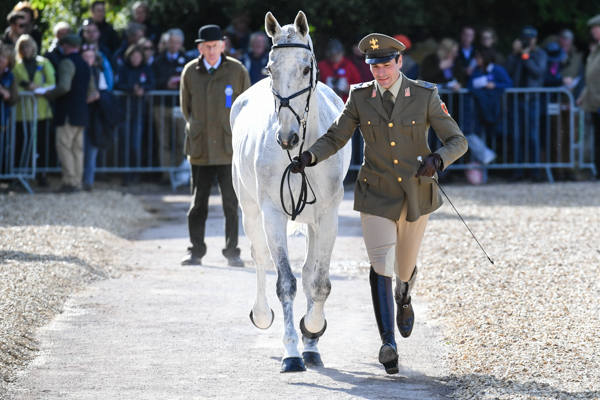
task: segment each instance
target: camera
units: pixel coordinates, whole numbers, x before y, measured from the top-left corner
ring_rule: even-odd
[[[525,37],[520,39],[521,44],[523,49],[530,47],[531,43],[531,38]]]

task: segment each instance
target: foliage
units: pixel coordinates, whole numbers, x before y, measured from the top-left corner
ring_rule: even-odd
[[[380,32],[388,34],[405,33],[414,43],[432,37],[438,40],[445,36],[458,37],[460,26],[470,23],[477,28],[490,25],[498,31],[500,49],[507,53],[513,40],[517,37],[522,26],[529,24],[537,27],[541,37],[554,33],[565,26],[574,30],[580,47],[587,45],[589,34],[586,24],[587,19],[600,13],[600,2],[587,0],[528,0],[432,0],[424,2],[417,0],[380,0],[376,2],[365,0],[313,0],[309,2],[248,0],[146,0],[152,11],[152,20],[165,29],[180,27],[186,34],[186,47],[193,48],[198,28],[205,24],[213,23],[225,28],[233,16],[246,10],[252,17],[251,29],[263,29],[265,12],[271,11],[281,24],[292,23],[300,8],[307,14],[316,48],[322,50],[330,38],[339,38],[348,43],[370,32]],[[84,17],[88,17],[90,0],[31,0],[41,12],[40,25],[44,29],[53,26],[57,21],[64,20],[78,26]],[[109,0],[107,10],[107,20],[115,25],[116,29],[123,29],[130,15],[130,7],[135,0]],[[51,35],[51,29],[47,29],[47,40]]]

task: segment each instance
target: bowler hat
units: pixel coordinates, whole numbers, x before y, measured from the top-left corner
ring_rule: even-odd
[[[198,36],[200,37],[194,42],[198,43],[212,41],[224,40],[226,38],[222,34],[220,27],[216,25],[205,25],[199,29]]]

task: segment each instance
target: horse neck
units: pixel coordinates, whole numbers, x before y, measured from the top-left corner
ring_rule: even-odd
[[[309,104],[309,112],[307,118],[307,124],[306,137],[305,141],[307,146],[305,148],[313,143],[321,136],[320,134],[319,101],[319,97],[317,87],[316,83],[311,93],[311,96]]]

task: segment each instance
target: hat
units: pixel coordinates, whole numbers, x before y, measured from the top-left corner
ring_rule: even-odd
[[[220,27],[216,25],[205,25],[199,29],[198,36],[199,38],[194,42],[198,43],[212,41],[224,40],[226,38],[222,34]]]
[[[571,30],[567,29],[564,29],[559,32],[559,37],[564,39],[573,40],[574,36],[573,32]]]
[[[365,60],[366,64],[373,64],[384,63],[390,60],[400,54],[400,52],[406,49],[405,45],[392,37],[383,34],[373,33],[364,37],[359,43],[358,47],[361,52],[366,55]]]
[[[524,37],[535,38],[538,36],[538,33],[536,29],[532,26],[528,25],[523,28],[521,32],[521,37],[526,38]]]
[[[596,26],[600,26],[600,14],[599,14],[589,19],[587,23],[589,27]]]
[[[58,41],[59,45],[66,45],[70,47],[77,47],[81,46],[82,40],[82,39],[79,35],[74,33],[70,33],[65,36]]]
[[[399,35],[395,35],[393,38],[405,45],[406,49],[407,50],[411,49],[412,45],[412,44],[410,40],[407,36],[402,34],[397,34]]]
[[[567,55],[557,42],[550,42],[547,46],[546,44],[545,50],[548,56],[548,61],[553,62],[559,62],[563,61],[566,57]]]

